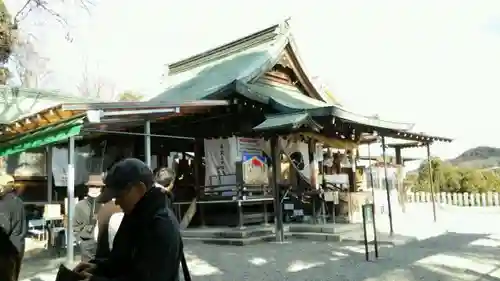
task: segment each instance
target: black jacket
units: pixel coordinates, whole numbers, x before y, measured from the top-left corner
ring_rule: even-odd
[[[21,257],[15,246],[12,243],[9,236],[2,227],[0,230],[0,280],[17,280],[21,263]]]
[[[24,253],[25,243],[25,239],[27,234],[28,228],[27,221],[25,213],[24,205],[21,199],[12,192],[10,192],[5,194],[0,197],[0,227],[8,234],[10,239],[12,243],[17,249],[22,257]]]
[[[166,206],[165,194],[159,189],[154,188],[145,195],[137,204],[131,214],[126,214],[115,237],[109,259],[95,262],[97,266],[91,281],[105,281],[109,280],[118,281],[179,281],[179,268],[182,250],[182,242],[178,223],[172,212]]]

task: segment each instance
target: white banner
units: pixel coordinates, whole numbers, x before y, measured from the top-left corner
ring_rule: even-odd
[[[61,148],[53,147],[52,165],[52,169],[54,180],[55,186],[67,186],[68,160],[69,160],[67,148]],[[88,157],[88,153],[89,147],[86,146],[82,147],[75,147],[75,174],[74,178],[75,182],[75,186],[81,184],[85,183],[88,178],[89,172],[87,161]]]
[[[308,144],[304,142],[296,141],[289,139],[288,140],[280,139],[281,143],[281,146],[285,154],[289,157],[294,153],[300,153],[302,157],[303,163],[303,167],[298,167],[300,172],[302,176],[309,180],[310,178],[309,156],[308,149]]]
[[[6,169],[7,173],[16,176],[23,176],[27,177],[36,176],[46,176],[46,157],[45,148],[33,150],[25,151],[17,154],[6,156]]]
[[[205,184],[208,185],[236,184],[235,165],[236,161],[242,161],[243,167],[243,178],[245,183],[252,184],[268,184],[268,172],[267,157],[270,157],[270,149],[269,142],[258,138],[239,138],[233,137],[225,139],[208,139],[204,140],[205,150],[205,164],[206,168],[205,179]],[[281,146],[285,154],[289,157],[293,154],[300,154],[302,164],[298,167],[298,171],[306,181],[309,181],[311,172],[309,160],[308,144],[304,142],[280,139]]]
[[[205,164],[206,168],[205,175],[205,185],[209,186],[214,185],[227,185],[236,184],[235,167],[235,163],[237,159],[236,142],[236,137],[224,139],[223,138],[217,139],[204,139],[205,157]]]

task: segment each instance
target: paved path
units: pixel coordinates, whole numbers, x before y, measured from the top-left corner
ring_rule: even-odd
[[[404,245],[379,249],[381,258],[373,262],[365,262],[362,246],[353,244],[294,241],[283,244],[259,244],[245,247],[219,246],[196,243],[188,243],[186,251],[194,280],[209,280],[216,281],[229,280],[316,280],[320,281],[335,280],[405,281],[416,280],[500,280],[500,263],[499,257],[500,236],[493,236],[470,234],[447,233],[442,235]],[[54,280],[55,271],[36,274],[23,280],[38,281]]]
[[[477,280],[500,281],[500,230],[496,222],[500,216],[500,211],[467,211],[445,208],[440,210],[439,225],[432,224],[432,213],[419,208],[415,214],[411,212],[403,217],[395,218],[395,232],[415,236],[419,240],[396,246],[380,248],[380,260],[369,262],[364,261],[363,247],[358,244],[315,242],[299,240],[292,240],[284,244],[267,243],[242,247],[209,245],[195,242],[187,242],[186,247],[187,258],[194,280],[206,281],[259,280],[316,280],[321,281],[336,280],[368,281],[459,280]],[[42,260],[37,264],[32,261],[26,263],[22,271],[22,278],[26,281],[53,281],[56,273],[52,270],[61,260]],[[379,222],[381,231],[387,231],[382,218]],[[471,221],[466,228],[466,221]]]

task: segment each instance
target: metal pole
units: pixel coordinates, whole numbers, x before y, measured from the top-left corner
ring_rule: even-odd
[[[348,203],[349,210],[349,214],[348,212],[349,218],[349,222],[352,223],[353,221],[353,212],[354,208],[353,207],[352,196],[352,192],[356,192],[357,186],[357,181],[356,174],[357,176],[356,169],[356,163],[355,148],[351,148],[351,163],[352,181],[353,185],[349,188],[348,193],[349,205]]]
[[[368,152],[369,164],[370,181],[372,197],[372,225],[374,237],[375,256],[377,259],[379,255],[378,252],[377,231],[376,227],[375,214],[376,211],[374,186],[373,175],[372,171],[371,152],[371,143],[368,143]]]
[[[369,143],[368,146],[368,155],[369,161],[368,165],[369,169],[369,177],[371,189],[372,196],[372,200],[374,205],[374,213],[375,211],[375,200],[374,185],[372,168],[371,155],[371,143]]]
[[[277,136],[271,138],[270,143],[271,147],[272,163],[272,180],[274,203],[275,222],[276,242],[284,242],[283,219],[282,210],[282,206],[280,189],[278,185],[278,177],[280,173],[281,163],[280,155],[279,140]]]
[[[53,175],[52,168],[52,160],[53,150],[52,146],[47,146],[46,149],[46,166],[47,186],[47,201],[49,204],[52,203],[53,197],[53,178],[52,173]]]
[[[66,261],[68,265],[72,264],[74,260],[74,243],[73,226],[74,208],[75,203],[74,199],[75,195],[74,189],[75,185],[75,140],[73,136],[69,138],[68,157],[67,182],[67,195],[68,201],[67,220],[67,234],[66,232],[67,240],[67,257]]]
[[[382,143],[383,160],[384,166],[384,172],[385,182],[387,201],[388,207],[389,223],[390,229],[390,233],[391,237],[394,233],[393,224],[392,212],[390,196],[390,191],[389,186],[387,169],[386,156],[386,151],[385,138],[383,135],[381,139]]]
[[[144,149],[145,157],[145,162],[150,168],[151,166],[151,139],[150,132],[151,134],[150,120],[146,121],[144,130],[145,136],[144,140],[145,144],[145,151]]]
[[[47,203],[51,205],[53,198],[53,190],[52,163],[52,159],[53,151],[52,146],[48,145],[47,147],[46,145],[45,164],[45,174],[47,178]],[[47,249],[50,251],[54,250],[53,249],[53,240],[54,242],[53,235],[53,221],[48,219],[47,224],[48,231],[47,236]],[[57,196],[56,199],[57,201]]]
[[[433,221],[435,222],[437,221],[436,210],[435,201],[435,197],[433,183],[433,172],[430,154],[430,143],[428,143],[426,144],[427,152],[427,157],[429,168],[429,183],[430,187],[432,204],[433,212]]]

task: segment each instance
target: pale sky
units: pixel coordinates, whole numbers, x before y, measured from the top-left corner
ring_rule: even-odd
[[[24,27],[36,34],[39,51],[50,60],[50,67],[54,73],[48,87],[74,92],[86,62],[93,75],[105,78],[117,90],[132,89],[147,94],[159,93],[165,86],[161,84],[164,65],[269,26],[291,16],[292,31],[296,39],[300,54],[311,76],[320,76],[346,107],[360,113],[369,114],[377,113],[383,118],[417,123],[415,130],[455,138],[455,143],[433,146],[433,152],[444,158],[453,157],[470,147],[481,145],[500,146],[500,130],[495,129],[494,113],[499,105],[500,85],[500,0],[402,1],[288,1],[239,1],[105,0],[97,1],[90,13],[70,7],[70,3],[59,9],[71,16],[69,30],[73,39],[72,43],[65,41],[65,31],[53,23],[36,26],[25,23]],[[6,0],[10,7],[15,7],[17,0]],[[423,156],[423,148],[417,155]]]

